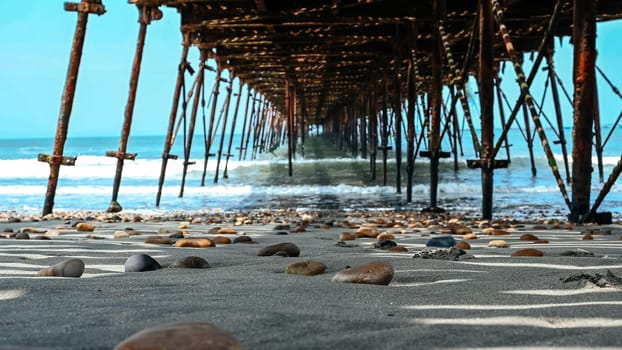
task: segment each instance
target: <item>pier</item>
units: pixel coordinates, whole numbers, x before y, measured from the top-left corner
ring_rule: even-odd
[[[140,156],[127,149],[142,63],[154,57],[143,57],[143,47],[149,39],[148,28],[163,17],[162,8],[175,8],[180,20],[180,55],[175,86],[171,86],[172,101],[168,125],[161,125],[164,134],[161,171],[154,205],[158,207],[169,159],[184,158],[179,197],[183,193],[197,121],[202,117],[205,131],[202,185],[207,181],[207,162],[217,162],[214,183],[226,177],[229,158],[254,159],[257,154],[287,147],[289,176],[295,176],[295,158],[304,155],[304,141],[312,130],[336,143],[343,152],[369,159],[369,176],[383,185],[394,185],[396,193],[402,193],[404,177],[406,199],[412,201],[414,163],[424,157],[429,161],[430,199],[425,211],[440,212],[438,184],[439,163],[442,158],[453,158],[454,163],[465,162],[481,180],[482,219],[493,218],[494,170],[512,164],[507,134],[512,127],[523,127],[531,155],[542,152],[549,161],[545,176],[553,176],[567,208],[570,222],[609,222],[611,215],[597,211],[622,171],[622,156],[610,174],[603,174],[602,152],[612,140],[602,132],[603,117],[617,129],[622,115],[600,117],[596,79],[604,79],[618,97],[622,98],[615,81],[608,80],[606,67],[599,67],[596,48],[597,23],[622,19],[622,0],[495,0],[463,1],[441,0],[412,1],[348,0],[286,1],[266,0],[128,0],[128,6],[138,7],[138,38],[131,72],[118,149],[106,153],[117,160],[109,213],[124,209],[118,199],[124,162]],[[76,27],[52,154],[41,154],[38,159],[51,165],[42,215],[52,214],[60,167],[74,165],[78,160],[64,151],[89,16],[105,16],[105,0],[83,0],[77,3],[66,2],[64,10],[77,13]],[[557,73],[554,52],[556,38],[570,38],[573,46],[572,81],[563,81]],[[572,135],[564,135],[564,104],[572,110]],[[546,98],[532,93],[538,75],[546,80]],[[591,198],[592,179],[598,175],[601,189],[596,199]],[[184,142],[184,155],[173,155],[170,151],[174,142]],[[395,179],[387,178],[388,156],[394,157]],[[244,132],[240,145],[231,143],[237,126]],[[200,62],[189,62],[189,51],[198,49]],[[507,91],[502,81],[513,81],[516,92]],[[544,112],[548,105],[555,111],[551,117]],[[592,157],[597,159],[598,167],[593,170]]]

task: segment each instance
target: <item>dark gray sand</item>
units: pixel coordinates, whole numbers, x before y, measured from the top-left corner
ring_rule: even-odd
[[[10,238],[11,232],[1,233],[0,246],[0,346],[51,349],[110,349],[131,335],[148,327],[183,321],[207,322],[236,337],[246,349],[590,349],[622,348],[622,288],[615,277],[622,277],[622,225],[575,226],[556,221],[502,222],[495,226],[497,235],[481,233],[491,224],[459,218],[478,237],[467,241],[472,247],[456,260],[412,258],[423,249],[430,238],[449,233],[448,216],[430,220],[420,214],[366,213],[301,214],[291,211],[272,213],[194,215],[195,223],[183,224],[193,218],[182,216],[137,218],[131,214],[121,217],[97,215],[87,218],[95,227],[93,232],[79,232],[72,226],[79,221],[79,215],[53,217],[43,221],[15,220],[7,216],[0,219],[0,229],[16,232],[27,227],[38,228],[42,233],[29,233],[30,239]],[[374,261],[390,263],[396,273],[388,286],[331,282],[339,270]],[[205,238],[251,236],[252,243],[220,244],[211,248],[183,248],[143,243],[146,237],[154,235],[165,237],[180,230],[188,237]],[[362,238],[340,242],[340,233],[356,233],[360,225],[373,222],[378,232],[394,234],[392,240],[409,251],[397,252],[376,248],[378,239]],[[85,272],[80,278],[36,277],[39,270],[72,257],[85,262]],[[124,262],[134,254],[149,254],[164,267],[158,271],[124,273]],[[314,276],[285,274],[288,265],[310,259],[327,265],[326,273]],[[257,252],[270,244],[291,242],[300,248],[300,257],[257,256]],[[180,257],[200,256],[210,264],[208,269],[168,268]],[[524,248],[536,248],[545,254],[540,257],[514,257],[510,254]],[[519,239],[526,232],[550,243],[537,243]],[[507,248],[488,247],[490,240],[506,240]],[[224,234],[215,233],[218,227],[232,229]],[[462,232],[451,235],[459,242],[463,237]],[[593,240],[583,240],[585,233],[591,233]],[[47,231],[50,240],[38,240]]]

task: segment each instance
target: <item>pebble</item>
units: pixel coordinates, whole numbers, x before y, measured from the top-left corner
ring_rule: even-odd
[[[450,230],[452,234],[457,234],[462,235],[471,234],[472,230],[468,227],[463,224],[459,223],[449,223],[447,226],[449,230]]]
[[[15,234],[15,239],[22,239],[26,240],[30,239],[30,237],[28,233],[22,232],[18,232],[20,233]]]
[[[377,228],[373,227],[361,227],[357,230],[356,235],[357,237],[376,238],[379,234],[380,233]]]
[[[136,350],[159,349],[193,350],[198,349],[231,350],[241,350],[242,346],[240,342],[232,336],[208,323],[204,322],[181,322],[176,323],[161,325],[145,329],[132,335],[117,345],[113,350]]]
[[[299,257],[300,253],[299,247],[292,243],[286,242],[285,243],[281,243],[270,245],[260,249],[257,254],[259,256],[272,256],[278,253],[284,253],[289,257]],[[282,254],[279,256],[283,256]]]
[[[540,257],[544,255],[544,254],[541,250],[530,248],[525,248],[527,249],[523,249],[512,252],[511,255],[513,257]]]
[[[215,236],[214,238],[213,236],[213,240],[217,245],[220,244],[231,244],[232,242],[230,238],[223,236]]]
[[[536,241],[540,239],[538,237],[534,235],[529,233],[525,233],[520,236],[520,240],[531,241]]]
[[[161,269],[161,265],[152,257],[146,254],[138,254],[131,256],[126,260],[125,265],[125,272],[139,272],[152,271],[156,270]]]
[[[347,232],[344,232],[340,234],[339,238],[342,242],[343,241],[355,240],[356,238],[355,234]]]
[[[391,240],[387,239],[381,239],[374,243],[373,247],[385,250],[390,248],[393,247],[397,246],[397,243]]]
[[[183,238],[185,237],[183,233],[184,232],[178,231],[173,233],[172,233],[167,237],[174,239],[178,239]]]
[[[177,247],[181,247],[200,248],[206,248],[215,247],[216,243],[212,240],[208,238],[184,238],[179,240],[175,243],[176,248]]]
[[[77,224],[76,225],[76,230],[80,232],[93,232],[95,228],[93,224],[91,223],[81,222]]]
[[[45,233],[46,231],[46,229],[37,228],[33,227],[22,227],[24,228],[20,228],[18,232],[23,233]]]
[[[34,237],[35,240],[51,240],[51,238],[44,235],[39,235]]]
[[[273,234],[278,235],[288,235],[289,233],[285,231],[277,231]]]
[[[144,243],[151,244],[171,245],[173,245],[174,241],[168,238],[159,236],[149,236],[145,238]]]
[[[592,235],[593,234],[587,233],[585,233],[582,238],[582,240],[592,240],[594,239]]]
[[[494,229],[491,234],[495,236],[501,236],[510,235],[511,233],[507,231],[499,229]]]
[[[471,234],[466,234],[463,236],[463,240],[469,240],[476,239],[478,238],[477,234],[473,233],[469,233]]]
[[[178,258],[170,267],[179,268],[198,268],[202,269],[209,268],[209,264],[204,258],[196,256],[187,256],[189,257]]]
[[[52,277],[72,277],[76,278],[81,276],[83,274],[85,266],[84,262],[80,259],[72,258],[73,259],[68,259],[49,267],[41,269],[37,274],[37,276]]]
[[[242,235],[243,236],[238,236],[234,238],[233,242],[234,244],[241,243],[255,243],[250,236]]]
[[[113,238],[116,239],[120,239],[129,238],[130,236],[128,232],[124,231],[115,231],[113,235]]]
[[[394,240],[395,238],[395,236],[393,234],[389,233],[383,233],[377,236],[378,241],[379,240]]]
[[[232,228],[220,228],[217,232],[217,234],[221,234],[225,235],[227,234],[232,235],[237,233],[237,230]]]
[[[413,258],[429,259],[448,260],[460,260],[473,258],[473,255],[468,254],[463,250],[453,247],[449,249],[430,249],[426,248],[414,254]]]
[[[509,246],[507,242],[504,240],[490,240],[488,244],[489,247],[501,248],[505,248]]]
[[[534,241],[531,243],[538,244],[547,244],[550,242],[547,240],[543,239],[539,239]]]
[[[394,275],[394,270],[391,264],[384,262],[372,262],[339,271],[335,274],[332,279],[333,282],[348,283],[372,284],[377,285],[388,285],[391,281]]]
[[[458,241],[454,247],[458,249],[462,249],[463,250],[468,249],[466,250],[471,249],[471,245],[466,241],[464,240],[460,240],[462,241]]]
[[[439,237],[434,237],[429,239],[426,243],[427,248],[428,247],[438,247],[447,248],[452,247],[456,244],[456,240],[451,236],[437,236]]]
[[[186,222],[188,221],[184,222],[181,222],[178,227],[178,228],[182,230],[186,229],[190,226],[190,222]]]
[[[286,269],[286,273],[291,274],[307,275],[310,276],[322,274],[326,271],[327,268],[326,265],[320,262],[310,260],[310,261],[299,262],[289,265]]]
[[[278,231],[289,231],[291,230],[291,226],[288,224],[279,224],[274,227],[273,230]]]
[[[57,237],[61,235],[60,230],[56,229],[50,229],[52,230],[48,230],[45,232],[45,236],[50,237]]]

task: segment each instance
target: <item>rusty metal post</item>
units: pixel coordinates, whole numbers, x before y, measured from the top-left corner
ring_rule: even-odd
[[[201,181],[201,186],[205,186],[205,181],[209,157],[211,156],[210,152],[213,141],[212,134],[213,136],[213,131],[214,123],[216,112],[220,86],[220,82],[223,81],[222,77],[222,68],[218,65],[216,74],[215,83],[212,93],[212,102],[210,114],[209,129],[208,128],[207,138],[204,138],[204,142],[205,150],[204,156],[203,169]],[[205,128],[205,119],[203,122]],[[196,97],[198,100],[198,95]]]
[[[573,32],[574,54],[574,118],[572,150],[572,202],[569,220],[576,222],[582,222],[590,210],[590,196],[592,173],[592,147],[593,125],[595,110],[594,102],[596,47],[596,2],[591,0],[574,0]]]
[[[228,179],[228,165],[230,157],[232,156],[231,151],[235,130],[236,123],[240,105],[243,86],[243,82],[239,81],[239,89],[237,95],[236,106],[235,106],[233,118],[230,131],[230,135],[228,145],[226,156],[225,165],[223,176],[223,178]],[[248,107],[248,102],[247,105]]]
[[[431,117],[430,128],[428,136],[429,141],[430,173],[430,207],[425,209],[431,211],[442,211],[438,206],[438,181],[440,153],[441,108],[442,104],[442,42],[438,28],[440,22],[444,16],[445,8],[445,0],[435,0],[433,7],[435,21],[434,25],[436,29],[432,34],[431,73],[431,85],[429,93],[431,113]]]
[[[68,127],[74,99],[80,64],[88,19],[88,15],[92,13],[99,15],[105,14],[105,9],[100,0],[82,0],[82,3],[65,3],[65,11],[78,11],[78,17],[71,50],[67,75],[61,100],[61,104],[52,157],[42,157],[43,155],[39,155],[39,159],[48,161],[50,166],[50,172],[44,205],[42,215],[52,214],[60,167],[63,163],[70,164],[63,156],[64,148],[67,136]]]
[[[394,105],[393,109],[395,113],[395,147],[396,169],[396,192],[401,194],[402,190],[401,188],[402,158],[402,121],[401,98],[401,93],[400,95],[401,88],[399,78],[399,67],[398,60],[396,60],[396,71],[395,76],[393,80],[394,84]]]
[[[414,69],[412,55],[409,55],[408,65],[407,88],[407,99],[408,103],[406,116],[407,120],[407,148],[406,153],[407,163],[406,167],[407,177],[407,202],[412,202],[412,196],[415,150],[414,151],[415,131],[415,107],[417,103],[417,99],[415,89],[415,82]]]
[[[365,98],[366,97],[362,96],[359,102],[360,126],[360,138],[361,156],[362,160],[367,158],[368,151],[367,128],[367,119],[365,114],[366,106],[365,102]]]
[[[167,165],[169,159],[174,159],[178,158],[169,154],[173,145],[173,136],[182,88],[185,78],[185,72],[190,69],[187,59],[190,44],[189,42],[189,34],[184,34],[182,43],[183,47],[181,57],[181,61],[178,67],[178,75],[174,93],[173,100],[166,137],[165,136],[164,148],[162,156],[162,162],[157,194],[156,195],[156,207],[159,207],[160,203]]]
[[[386,186],[388,181],[387,172],[387,167],[388,149],[389,151],[388,142],[388,132],[389,134],[388,125],[388,97],[387,99],[388,92],[387,75],[385,69],[382,79],[383,83],[382,84],[383,93],[382,94],[382,106],[381,123],[382,121],[381,139],[383,172],[383,186]]]
[[[200,65],[196,80],[195,91],[193,98],[194,98],[191,112],[191,119],[188,128],[188,134],[184,146],[184,161],[182,171],[182,176],[180,188],[179,197],[183,197],[184,192],[188,166],[195,163],[190,162],[190,157],[195,128],[198,109],[202,88],[203,89],[206,66],[209,50],[200,47]]]
[[[561,108],[559,94],[554,65],[553,54],[553,50],[552,47],[547,56],[548,76],[551,86],[551,90],[556,114],[556,118],[559,132],[559,141],[561,148],[563,156],[564,163],[567,183],[570,183],[570,174],[567,148],[567,144],[564,127],[563,116]]]
[[[217,156],[217,162],[215,172],[214,183],[218,183],[219,173],[219,169],[222,156],[222,151],[224,144],[226,129],[228,118],[229,110],[231,102],[232,88],[234,77],[230,70],[230,79],[229,84],[226,89],[227,89],[227,96],[225,102],[222,130],[221,135],[218,153]]]
[[[294,150],[293,149],[295,143],[292,139],[294,136],[293,130],[294,126],[293,103],[293,87],[290,81],[286,79],[285,94],[287,125],[288,149],[288,175],[293,177],[293,166],[292,162],[293,154]]]
[[[480,156],[481,168],[482,200],[482,219],[492,219],[493,205],[494,177],[494,110],[494,80],[495,76],[494,67],[494,20],[490,1],[480,0],[479,53],[479,94],[481,117],[481,151]]]
[[[247,97],[245,105],[245,109],[243,123],[241,131],[241,136],[239,148],[238,161],[242,160],[242,157],[245,150],[245,134],[247,126],[249,116],[248,112],[249,112],[250,101],[253,97],[253,94],[251,92],[251,87],[247,85]],[[250,124],[249,122],[249,132],[250,130]],[[239,83],[242,85],[242,82]]]
[[[119,144],[119,148],[117,152],[108,152],[107,155],[117,158],[117,163],[113,186],[112,197],[111,202],[107,210],[109,212],[118,212],[122,210],[122,206],[118,202],[118,195],[120,188],[124,163],[125,160],[134,160],[136,155],[126,153],[132,122],[138,83],[147,28],[151,21],[161,19],[162,13],[157,7],[151,6],[145,6],[137,5],[140,13],[139,18],[140,27],[130,80],[130,84],[129,93],[124,115],[124,120]]]

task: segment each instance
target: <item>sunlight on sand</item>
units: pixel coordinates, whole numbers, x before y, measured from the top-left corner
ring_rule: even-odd
[[[428,325],[449,325],[472,326],[510,326],[514,327],[519,326],[557,329],[580,328],[605,328],[622,327],[622,320],[610,318],[543,318],[516,316],[504,316],[500,317],[490,317],[480,318],[476,317],[464,318],[421,318],[410,321],[415,324]]]
[[[556,303],[539,304],[517,305],[478,305],[474,304],[472,305],[468,304],[452,305],[409,305],[403,307],[407,309],[424,310],[520,310],[539,309],[550,308],[571,307],[584,306],[607,305],[622,305],[622,301],[595,301],[593,302]]]
[[[500,293],[506,294],[527,295],[550,296],[569,296],[585,294],[599,293],[603,293],[620,292],[620,289],[614,288],[603,288],[594,286],[592,287],[586,287],[579,289],[559,289],[525,290],[501,291]]]
[[[568,265],[556,264],[529,263],[497,263],[489,262],[491,263],[481,262],[460,262],[458,263],[473,265],[485,266],[500,267],[514,267],[537,268],[555,269],[564,270],[593,270],[616,269],[622,269],[622,265],[609,265],[587,266]]]
[[[0,300],[6,300],[18,298],[24,295],[24,291],[20,290],[0,290]]]

